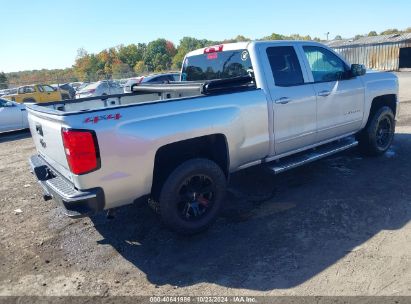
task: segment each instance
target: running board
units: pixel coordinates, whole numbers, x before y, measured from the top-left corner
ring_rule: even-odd
[[[346,138],[323,145],[297,154],[289,156],[279,160],[267,164],[267,167],[271,170],[276,174],[281,173],[300,166],[309,163],[329,156],[340,152],[349,149],[358,145],[358,141],[350,137],[351,138]]]

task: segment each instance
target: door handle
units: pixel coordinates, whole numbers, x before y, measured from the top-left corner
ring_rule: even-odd
[[[329,96],[331,93],[330,91],[325,90],[320,92],[319,91],[318,96],[325,97]]]
[[[282,97],[280,98],[275,100],[275,103],[282,104],[286,104],[290,102],[291,100],[290,98],[286,97]]]

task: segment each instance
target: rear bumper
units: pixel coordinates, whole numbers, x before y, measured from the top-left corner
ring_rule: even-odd
[[[29,158],[31,168],[31,172],[35,175],[39,183],[45,192],[44,196],[45,200],[51,197],[59,203],[64,209],[66,215],[72,218],[79,218],[89,216],[99,211],[104,210],[105,201],[104,200],[104,191],[100,188],[96,188],[80,191],[76,189],[72,183],[55,173],[45,161],[44,159],[37,155],[35,155]]]

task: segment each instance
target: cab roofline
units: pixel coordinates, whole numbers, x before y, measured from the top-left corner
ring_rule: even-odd
[[[223,47],[223,51],[227,51],[240,50],[247,49],[250,45],[267,44],[280,44],[297,45],[301,44],[314,45],[323,45],[315,41],[295,40],[265,40],[257,41],[253,40],[255,41],[242,42],[222,44],[212,45],[214,46],[209,46],[189,52],[186,56],[186,57],[204,54],[204,52],[207,48],[215,46],[222,45]]]

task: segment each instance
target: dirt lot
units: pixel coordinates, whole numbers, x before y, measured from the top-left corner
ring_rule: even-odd
[[[52,201],[44,202],[39,188],[28,170],[27,158],[35,152],[29,134],[22,132],[0,136],[0,265],[0,295],[275,295],[411,295],[411,146],[411,103],[404,103],[394,145],[385,156],[378,158],[362,158],[355,150],[276,176],[259,167],[237,173],[232,179],[223,215],[207,233],[193,237],[179,237],[165,229],[157,217],[147,207],[129,206],[119,209],[114,220],[108,220],[102,214],[89,219],[72,220],[64,217]]]

